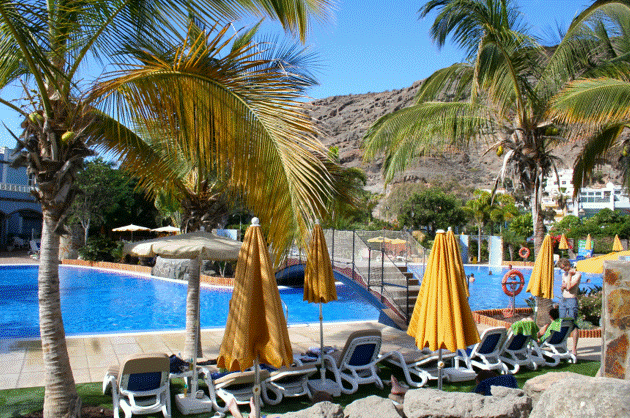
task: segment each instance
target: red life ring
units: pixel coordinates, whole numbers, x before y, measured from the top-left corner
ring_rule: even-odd
[[[530,254],[530,250],[526,247],[522,247],[519,251],[518,253],[520,257],[524,258],[522,259],[526,259],[528,258]]]
[[[524,286],[525,282],[523,274],[519,270],[513,269],[506,273],[502,280],[502,288],[505,294],[511,297],[518,295],[522,290]],[[509,281],[509,279],[514,277],[518,277],[518,281]]]

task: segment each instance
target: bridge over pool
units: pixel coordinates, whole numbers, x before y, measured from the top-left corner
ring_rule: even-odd
[[[348,231],[328,229],[324,231],[335,277],[339,281],[353,288],[381,310],[381,320],[392,322],[400,327],[406,327],[414,307],[420,286],[418,280],[408,268],[409,263],[426,264],[427,250],[419,244],[412,235],[405,231]],[[288,285],[299,285],[303,284],[306,254],[298,248],[294,247],[281,267],[277,270],[276,275],[279,284]]]

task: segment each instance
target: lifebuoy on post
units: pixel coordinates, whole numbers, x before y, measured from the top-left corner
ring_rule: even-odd
[[[521,258],[526,259],[528,258],[530,254],[530,250],[526,247],[521,247],[521,248],[518,253]]]
[[[514,297],[519,294],[522,290],[524,286],[525,282],[523,274],[519,270],[513,269],[506,273],[502,280],[502,288],[505,294],[511,297]],[[519,279],[515,281],[509,279],[517,278]]]

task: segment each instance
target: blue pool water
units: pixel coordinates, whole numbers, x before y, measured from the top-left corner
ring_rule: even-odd
[[[501,282],[504,276],[509,270],[507,267],[499,268],[491,268],[481,265],[465,265],[465,269],[466,275],[474,274],[475,280],[469,287],[469,303],[472,310],[478,310],[502,308],[507,307],[511,300],[502,290]],[[532,296],[526,291],[532,271],[532,267],[521,267],[519,266],[515,268],[523,274],[525,280],[525,284],[520,294],[516,296],[515,303],[516,307],[527,307],[526,299]],[[602,287],[603,276],[600,274],[592,274],[582,273],[580,288],[587,289],[596,285]],[[561,294],[560,289],[562,277],[562,273],[560,269],[555,269],[554,286],[554,299],[557,303]],[[422,277],[423,273],[423,265],[410,265],[409,270],[414,272],[418,277]],[[586,282],[590,279],[590,283]]]
[[[60,266],[60,283],[62,312],[66,335],[77,335],[144,331],[183,330],[185,326],[186,283],[124,274],[101,270]],[[37,266],[1,266],[0,271],[0,338],[35,337],[39,336],[37,281]],[[348,286],[337,286],[338,300],[322,305],[325,321],[343,321],[376,320],[379,316],[379,311]],[[228,306],[232,293],[232,288],[202,287],[200,301],[201,327],[206,328],[224,327],[227,319]],[[281,299],[288,307],[288,324],[316,323],[320,320],[318,304],[304,302],[302,289],[280,288]]]

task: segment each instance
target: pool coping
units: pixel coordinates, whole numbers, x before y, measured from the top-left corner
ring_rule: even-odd
[[[509,322],[493,318],[494,315],[502,314],[506,309],[490,309],[486,310],[480,310],[471,312],[476,323],[486,325],[492,327],[504,327],[509,329],[513,325]],[[593,329],[579,329],[579,338],[601,338],[601,328],[597,328]],[[515,313],[524,313],[533,314],[533,308],[515,308]]]

